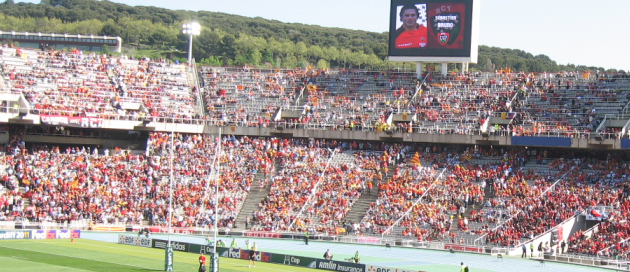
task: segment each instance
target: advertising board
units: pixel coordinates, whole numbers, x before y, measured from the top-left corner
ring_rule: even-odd
[[[11,239],[31,239],[31,231],[13,230],[9,231],[0,231],[0,240]]]
[[[146,247],[152,247],[152,240],[154,239],[144,237],[140,237],[129,235],[119,235],[118,243],[121,244],[132,245]]]

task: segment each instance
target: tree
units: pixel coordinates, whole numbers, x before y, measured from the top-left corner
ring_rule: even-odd
[[[194,39],[194,43],[195,49],[193,52],[195,59],[202,59],[210,57],[219,55],[219,47],[221,40],[221,38],[218,32],[213,31],[203,28],[201,34]],[[213,58],[212,61],[214,62],[217,58]]]
[[[118,24],[117,24],[112,21],[108,21],[110,22],[105,23],[101,29],[101,30],[99,33],[99,35],[110,36],[121,36],[121,30]]]
[[[340,56],[340,60],[343,64],[343,66],[345,69],[348,63],[350,58],[350,54],[352,53],[349,49],[345,48],[343,48],[340,53],[339,56]]]
[[[316,45],[312,45],[307,48],[307,57],[308,59],[316,62],[317,61],[323,57],[323,50],[320,46]]]
[[[50,19],[43,17],[41,18],[35,18],[35,23],[37,31],[43,33],[60,33],[60,31],[63,27],[63,23],[58,19],[52,18],[54,19]]]
[[[222,65],[222,62],[220,58],[215,56],[210,56],[210,57],[202,59],[199,63],[204,64],[202,65],[218,66]]]
[[[149,44],[157,45],[159,49],[164,49],[168,48],[168,45],[171,45],[173,36],[164,28],[159,28],[154,31],[148,36],[147,40]]]
[[[317,63],[316,67],[319,69],[325,69],[330,68],[330,64],[328,63],[329,62],[323,59],[320,59]]]
[[[219,49],[217,53],[224,58],[224,65],[227,64],[229,60],[234,60],[236,56],[234,49],[235,40],[236,40],[234,36],[230,34],[226,34],[221,40],[218,47]]]
[[[80,34],[85,35],[98,35],[98,33],[102,30],[103,26],[103,22],[93,19],[94,20],[90,20],[78,22],[74,24],[75,28],[71,32]]]
[[[267,48],[263,51],[262,56],[262,64],[267,64],[267,63],[272,65],[273,66],[274,61],[274,57],[270,49],[268,48]]]
[[[242,61],[272,63],[276,66],[290,67],[311,63],[319,63],[324,60],[332,67],[362,66],[377,67],[389,64],[402,65],[386,61],[388,46],[388,33],[379,33],[282,22],[260,18],[250,18],[236,15],[204,11],[167,10],[162,8],[143,6],[134,7],[109,1],[89,0],[40,0],[40,4],[24,3],[15,4],[14,0],[5,0],[0,6],[0,29],[14,31],[66,33],[87,35],[92,34],[122,37],[124,43],[141,45],[146,48],[165,50],[175,48],[182,52],[187,50],[187,37],[181,33],[181,22],[194,18],[211,31],[194,39],[194,54],[196,59],[206,59],[213,62],[220,58],[224,64],[233,63],[240,54]],[[568,65],[559,65],[544,54],[535,56],[522,50],[483,46],[479,47],[479,64],[471,64],[470,68],[486,71],[507,67],[518,70],[539,72],[582,69],[591,70],[595,69],[606,70],[600,67]],[[404,66],[413,68],[413,64],[404,64]]]
[[[305,43],[301,41],[296,43],[294,49],[296,50],[292,51],[296,54],[297,57],[307,57],[307,48],[306,43]]]
[[[340,52],[338,48],[334,46],[331,46],[323,48],[323,58],[332,63],[333,62],[337,62],[339,58]]]

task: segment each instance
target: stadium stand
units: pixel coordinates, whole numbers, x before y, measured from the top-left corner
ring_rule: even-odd
[[[36,51],[3,46],[0,55],[3,124],[0,128],[1,152],[0,221],[54,222],[66,226],[76,221],[91,224],[166,226],[169,221],[169,188],[173,186],[173,227],[209,231],[215,228],[249,231],[304,232],[332,236],[348,235],[393,239],[391,245],[401,245],[401,241],[471,246],[491,250],[495,248],[514,249],[556,232],[562,224],[578,217],[587,220],[590,229],[582,228],[540,244],[538,253],[628,259],[628,219],[630,166],[623,151],[598,152],[606,139],[622,146],[627,133],[630,84],[627,76],[583,73],[534,74],[497,72],[440,76],[427,73],[419,80],[413,74],[390,71],[337,71],[306,69],[286,70],[243,67],[200,67],[200,86],[196,82],[197,73],[184,65],[163,60],[138,59],[72,51]],[[19,101],[26,101],[29,116],[95,117],[115,121],[130,121],[185,125],[182,129],[164,126],[155,131],[138,131],[120,126],[90,128],[52,123],[18,124],[11,121],[23,109]],[[576,149],[536,145],[500,145],[497,139],[523,136],[552,137],[564,139],[596,139]],[[445,136],[485,136],[469,142],[414,142],[405,138],[389,139],[390,134]],[[227,128],[228,133],[200,133],[193,125]],[[317,132],[344,132],[339,138],[316,137]],[[251,129],[270,128],[252,133],[236,133],[237,128]],[[277,132],[285,130],[308,131],[298,136]],[[368,133],[386,133],[380,140],[367,137]]]

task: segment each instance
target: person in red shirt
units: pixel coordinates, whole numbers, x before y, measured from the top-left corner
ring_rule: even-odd
[[[198,271],[201,272],[205,272],[206,270],[206,257],[202,254],[200,254],[199,259],[199,267]]]
[[[421,24],[418,24],[419,10],[415,5],[409,4],[405,4],[401,9],[399,14],[402,26],[396,30],[394,34],[395,38],[395,46],[397,49],[418,48],[426,47],[427,43],[427,27]]]

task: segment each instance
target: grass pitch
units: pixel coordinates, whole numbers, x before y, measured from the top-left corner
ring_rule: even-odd
[[[126,271],[131,272],[164,271],[164,264],[165,254],[164,250],[117,244],[84,239],[76,239],[72,242],[66,238],[56,240],[0,240],[0,271],[9,271],[74,272],[85,271],[106,272],[113,271],[122,272]],[[314,272],[323,270],[257,262],[256,267],[248,268],[248,261],[244,260],[221,257],[219,261],[219,271],[224,272],[247,271]],[[174,251],[174,271],[198,271],[198,255],[194,254]]]

